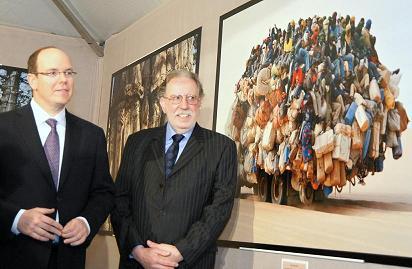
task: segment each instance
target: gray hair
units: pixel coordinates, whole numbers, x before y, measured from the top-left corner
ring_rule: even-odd
[[[182,69],[178,70],[174,70],[167,74],[166,81],[165,79],[166,85],[172,80],[172,79],[180,77],[188,78],[194,81],[196,84],[199,91],[199,97],[203,97],[204,96],[204,92],[203,87],[198,77],[198,75],[192,72],[185,69]],[[166,88],[164,87],[162,91],[162,96],[165,92]]]

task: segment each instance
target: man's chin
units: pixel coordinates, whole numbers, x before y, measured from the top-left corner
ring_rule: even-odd
[[[71,98],[71,96],[58,96],[60,97],[56,97],[55,100],[56,104],[59,104],[65,106],[68,102],[69,104],[69,102]]]
[[[191,121],[192,122],[180,122],[176,124],[175,129],[177,129],[177,130],[185,132],[192,128],[195,124],[195,123]]]

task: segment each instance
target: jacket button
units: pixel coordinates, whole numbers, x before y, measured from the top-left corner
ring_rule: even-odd
[[[163,208],[159,210],[159,216],[165,216],[166,214],[166,210]]]
[[[159,184],[160,189],[162,189],[164,186],[164,184],[162,183]]]
[[[58,201],[56,202],[61,202],[62,200],[63,199],[59,196],[57,196],[56,200]]]

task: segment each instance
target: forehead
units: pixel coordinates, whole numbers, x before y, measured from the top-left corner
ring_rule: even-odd
[[[166,93],[169,94],[190,94],[195,95],[199,94],[199,90],[196,83],[193,79],[185,77],[175,77],[168,82],[166,86]]]
[[[62,51],[58,49],[50,48],[52,49],[47,49],[40,52],[37,58],[37,66],[40,70],[40,68],[47,69],[60,69],[64,70],[70,68],[72,68],[72,65],[70,59],[67,54],[66,54]]]

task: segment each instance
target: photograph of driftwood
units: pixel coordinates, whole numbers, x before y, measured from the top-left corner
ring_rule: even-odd
[[[19,107],[21,107],[29,103],[32,97],[32,91],[28,83],[27,78],[27,69],[18,68],[9,66],[0,65],[0,113],[9,111]]]
[[[111,174],[115,178],[119,167],[123,149],[129,135],[142,129],[160,126],[165,123],[165,116],[161,109],[159,101],[159,93],[161,88],[165,86],[165,79],[167,74],[171,71],[177,69],[186,69],[198,73],[200,50],[201,27],[197,29],[127,66],[113,74],[112,79],[112,85],[109,111],[107,132],[108,150]]]
[[[351,1],[340,4],[319,1],[263,1],[227,15],[221,19],[219,59],[214,122],[216,130],[229,136],[236,142],[238,153],[238,187],[239,207],[252,210],[250,218],[242,211],[243,226],[234,225],[223,234],[236,241],[250,241],[259,243],[339,250],[397,256],[412,257],[412,248],[405,236],[412,239],[412,179],[409,172],[411,138],[407,108],[411,108],[411,97],[405,92],[410,84],[401,84],[404,79],[410,80],[410,49],[396,49],[411,42],[411,36],[400,36],[397,28],[399,17],[381,16],[394,5],[398,15],[412,10],[402,1],[393,5],[388,3],[371,8],[372,2],[362,3]],[[254,237],[245,230],[245,223],[251,223]],[[398,216],[391,215],[392,211],[400,211]],[[281,227],[290,229],[291,235]],[[395,42],[393,36],[399,37]]]

